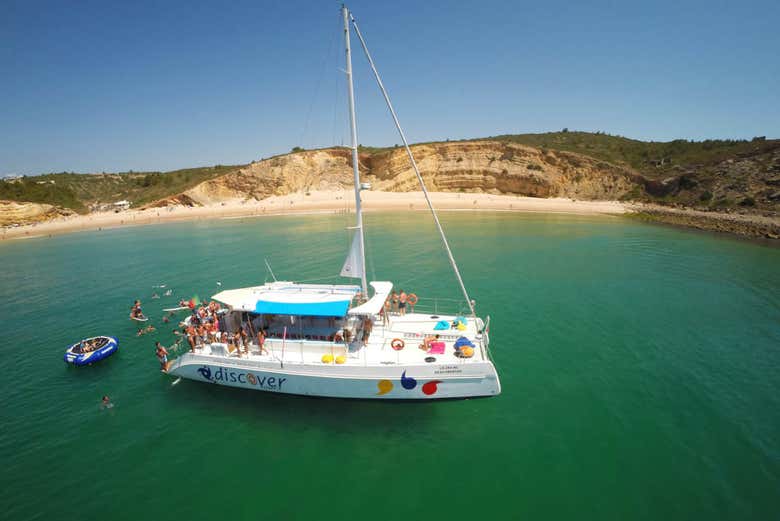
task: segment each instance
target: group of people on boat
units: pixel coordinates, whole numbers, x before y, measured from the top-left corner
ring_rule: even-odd
[[[220,315],[224,316],[221,304],[215,301],[211,301],[207,304],[194,307],[190,319],[184,325],[180,334],[186,337],[191,351],[195,353],[195,349],[205,345],[219,342],[227,346],[230,353],[235,352],[236,356],[248,355],[251,342],[255,339],[261,355],[265,352],[265,343],[266,333],[261,329],[255,330],[251,321],[240,325],[233,331],[229,331],[225,324],[220,322]]]
[[[77,352],[84,353],[89,353],[105,345],[105,341],[99,337],[97,338],[81,340],[78,347]]]
[[[406,293],[403,289],[399,289],[398,293],[394,289],[385,302],[384,309],[385,315],[394,314],[405,315],[408,307],[413,310],[418,301],[418,297],[413,293]]]

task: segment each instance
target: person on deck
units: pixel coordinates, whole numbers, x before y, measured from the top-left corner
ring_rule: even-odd
[[[369,338],[372,330],[373,325],[373,321],[368,317],[366,317],[363,322],[363,332],[362,341],[364,345],[367,344]]]
[[[165,347],[161,345],[159,341],[155,342],[156,350],[156,354],[161,366],[161,371],[167,372],[168,358],[168,352]]]
[[[422,344],[418,347],[422,350],[428,351],[429,350],[431,346],[431,342],[436,342],[439,338],[439,334],[434,334],[436,335],[426,335],[424,339]]]
[[[390,298],[391,298],[391,310],[393,313],[397,313],[399,309],[399,297],[397,292],[393,291]]]
[[[236,331],[232,336],[232,342],[235,347],[238,356],[241,356],[242,347],[241,336],[240,332]]]
[[[194,326],[191,325],[186,328],[185,332],[187,336],[188,343],[190,344],[191,352],[195,352],[196,341],[195,340],[196,332]]]
[[[399,312],[401,316],[405,315],[406,311],[407,301],[408,297],[406,293],[405,293],[403,289],[400,290],[399,301]]]
[[[260,352],[261,355],[265,353],[266,351],[264,347],[265,340],[266,338],[265,333],[262,329],[258,329],[257,338],[257,342]]]
[[[239,333],[241,342],[246,353],[249,354],[248,339],[248,334],[247,334],[245,326],[241,326],[241,327],[238,333]]]

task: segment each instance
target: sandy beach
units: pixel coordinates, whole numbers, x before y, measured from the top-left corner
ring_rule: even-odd
[[[63,217],[36,224],[4,228],[0,234],[0,240],[21,239],[81,231],[100,230],[122,226],[147,225],[168,222],[222,218],[236,218],[253,216],[319,213],[339,213],[353,211],[355,204],[353,191],[320,191],[271,197],[260,201],[234,201],[199,207],[177,206],[124,211],[119,213],[107,212]],[[516,211],[520,212],[561,213],[588,215],[618,215],[630,211],[628,205],[615,201],[578,201],[560,198],[548,199],[485,194],[436,192],[430,194],[436,210]],[[388,192],[366,191],[362,193],[363,211],[425,211],[427,207],[422,192]]]

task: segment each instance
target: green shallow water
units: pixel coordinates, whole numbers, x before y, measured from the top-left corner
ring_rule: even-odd
[[[0,312],[6,333],[1,356],[0,503],[2,519],[485,519],[779,519],[780,505],[780,251],[762,245],[619,219],[487,213],[444,213],[443,219],[466,281],[481,315],[492,315],[492,349],[504,388],[501,397],[416,404],[302,398],[223,388],[184,380],[175,386],[157,370],[153,340],[172,343],[171,327],[160,327],[158,334],[137,338],[126,314],[136,296],[159,328],[161,311],[175,299],[149,300],[153,285],[165,282],[180,296],[209,296],[218,290],[264,282],[263,257],[268,257],[279,278],[312,279],[338,273],[347,247],[347,216],[310,216],[215,221],[120,229],[0,244]],[[458,297],[453,277],[427,215],[367,215],[370,270],[421,296]],[[66,346],[83,336],[103,333],[119,336],[120,353],[90,368],[68,368],[61,359]],[[101,395],[110,395],[116,407],[101,411]]]

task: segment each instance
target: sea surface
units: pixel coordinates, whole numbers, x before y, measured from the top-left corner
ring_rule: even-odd
[[[384,402],[305,398],[231,389],[161,375],[154,353],[155,339],[168,346],[175,340],[160,311],[182,297],[208,297],[221,289],[258,284],[270,279],[262,259],[267,258],[278,278],[335,283],[349,243],[347,215],[296,216],[219,220],[117,229],[0,243],[0,315],[6,340],[0,348],[0,518],[76,520],[343,519],[746,520],[780,520],[780,249],[732,238],[646,224],[622,218],[447,211],[441,216],[479,315],[491,317],[491,346],[504,391],[496,398],[435,402]],[[417,213],[366,215],[370,278],[389,281],[440,307],[460,295],[429,216]],[[70,368],[62,360],[67,345],[96,333],[118,336],[120,352],[92,367]],[[158,332],[138,338],[127,314],[134,298],[140,298]],[[173,297],[149,298],[160,283],[174,290]],[[101,409],[101,396],[109,395],[114,408]]]

